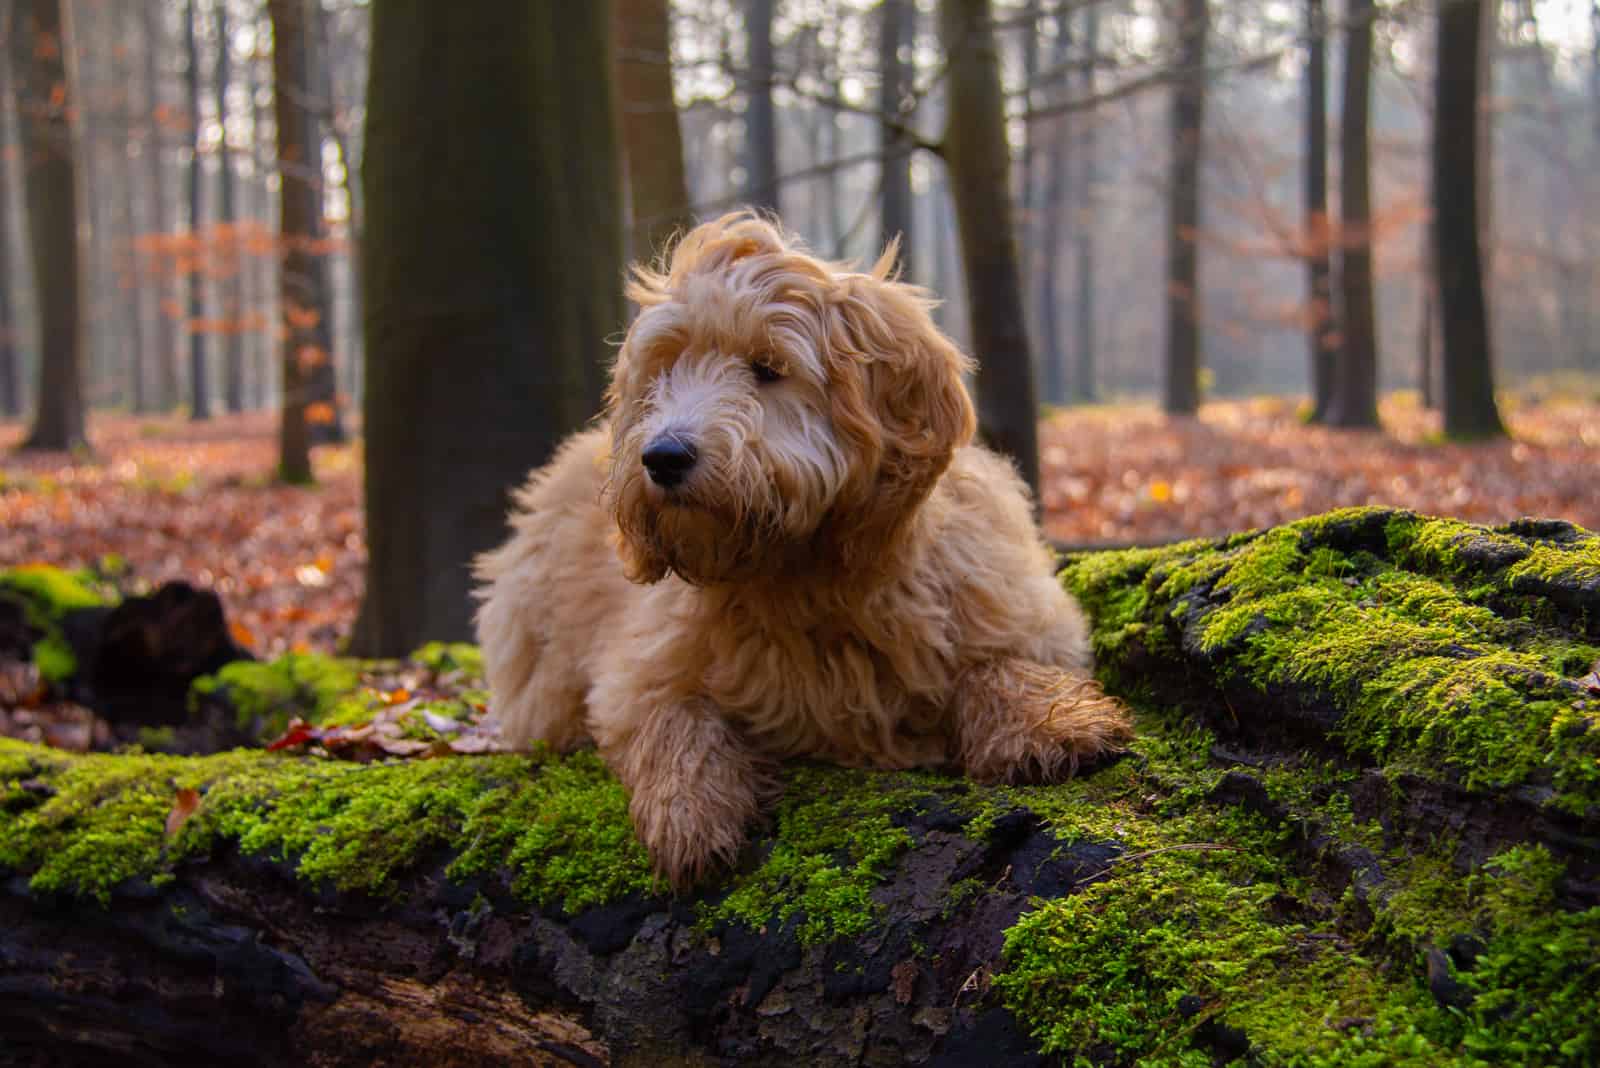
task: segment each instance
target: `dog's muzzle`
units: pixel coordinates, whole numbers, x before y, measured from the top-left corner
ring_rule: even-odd
[[[642,454],[641,459],[653,483],[665,489],[673,488],[682,483],[694,466],[698,458],[697,449],[691,441],[675,434],[667,433],[658,436],[647,445]]]

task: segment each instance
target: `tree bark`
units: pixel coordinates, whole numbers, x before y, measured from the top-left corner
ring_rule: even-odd
[[[166,51],[165,35],[162,30],[160,4],[139,4],[144,62],[145,117],[146,140],[142,153],[149,185],[150,231],[154,237],[168,233],[166,164],[164,158],[165,140],[161,127],[163,108],[160,58]],[[169,411],[178,403],[179,387],[177,362],[180,358],[174,324],[182,318],[174,295],[169,298],[165,271],[158,267],[151,271],[150,299],[153,305],[153,339],[156,379],[154,410]]]
[[[83,389],[84,353],[81,317],[76,158],[72,128],[77,102],[65,63],[70,51],[69,26],[63,22],[62,0],[16,0],[12,47],[19,91],[19,116],[29,239],[36,287],[40,341],[40,365],[35,420],[24,448],[66,450],[87,446]]]
[[[776,74],[772,34],[775,0],[745,0],[746,49],[747,53],[745,130],[746,138],[746,200],[751,206],[776,214],[780,212],[778,135],[772,89]]]
[[[648,263],[663,253],[674,234],[690,230],[694,221],[686,179],[680,123],[674,94],[671,40],[671,14],[668,0],[616,0],[613,31],[616,43],[616,80],[620,117],[620,129],[627,174],[631,223],[629,258]]]
[[[941,33],[948,59],[948,116],[944,147],[959,230],[971,330],[971,346],[979,361],[976,386],[980,433],[988,444],[1011,458],[1037,499],[1040,478],[1037,439],[1038,411],[1032,358],[1025,324],[1010,176],[1010,152],[1006,142],[998,55],[989,0],[941,0]]]
[[[1173,81],[1171,109],[1171,174],[1169,184],[1167,250],[1167,323],[1163,397],[1163,410],[1170,415],[1192,415],[1198,412],[1200,401],[1201,344],[1198,251],[1200,220],[1200,173],[1203,142],[1206,84],[1205,69],[1209,15],[1207,0],[1180,0],[1177,25],[1179,68]]]
[[[1373,25],[1377,12],[1372,0],[1347,0],[1346,50],[1341,122],[1340,227],[1342,316],[1341,327],[1342,344],[1327,421],[1329,425],[1348,428],[1378,427],[1377,400],[1378,358],[1372,266],[1373,239],[1370,200],[1370,90]]]
[[[0,417],[13,419],[21,417],[23,410],[22,370],[18,344],[19,333],[16,318],[16,276],[12,273],[11,253],[13,220],[11,210],[13,173],[10,152],[0,158]],[[0,48],[0,145],[9,148],[14,120],[14,90],[12,72],[12,48],[8,44]],[[17,31],[18,21],[9,3],[0,14],[4,24],[0,28],[8,38]]]
[[[221,134],[219,144],[218,265],[222,304],[221,323],[224,329],[224,401],[227,412],[241,412],[244,407],[244,363],[242,321],[244,314],[242,271],[233,153],[228,144],[228,90],[232,74],[230,26],[227,16],[227,0],[215,0],[215,21],[218,40],[214,87]]]
[[[187,108],[191,153],[188,170],[188,236],[194,247],[188,277],[188,314],[186,324],[190,356],[190,418],[195,421],[208,420],[211,414],[211,396],[205,326],[205,291],[208,235],[203,230],[202,207],[204,176],[201,155],[200,99],[201,87],[199,64],[197,0],[187,0],[185,16],[185,35]]]
[[[1097,399],[1096,370],[1095,229],[1097,221],[1098,150],[1097,111],[1091,107],[1080,112],[1081,135],[1077,144],[1080,173],[1076,195],[1077,209],[1074,228],[1075,269],[1077,290],[1075,305],[1075,371],[1072,377],[1074,400],[1090,404]],[[1082,97],[1091,101],[1096,95],[1098,51],[1100,46],[1099,4],[1088,4],[1083,11],[1084,68],[1081,78]]]
[[[353,646],[370,654],[404,652],[429,638],[465,638],[471,634],[470,565],[474,556],[503,540],[509,492],[598,409],[604,382],[605,340],[625,319],[620,295],[622,220],[608,3],[509,5],[490,0],[441,5],[379,0],[373,9],[371,67],[363,177],[366,199],[366,509],[370,550],[365,596]],[[421,66],[436,76],[417,79]]]
[[[1480,74],[1483,28],[1482,0],[1456,0],[1440,9],[1438,22],[1432,167],[1434,263],[1438,272],[1438,294],[1442,326],[1443,418],[1445,435],[1457,438],[1499,437],[1505,433],[1495,400],[1492,355],[1483,285],[1478,170]]]
[[[899,239],[899,263],[908,274],[913,263],[913,205],[910,172],[911,157],[914,147],[904,133],[880,121],[879,135],[882,152],[881,171],[880,245],[885,248],[892,240]],[[880,90],[879,109],[882,114],[899,118],[906,98],[913,88],[913,68],[900,57],[901,48],[914,49],[916,9],[914,0],[882,0],[878,17]]]
[[[1325,422],[1329,413],[1338,340],[1332,302],[1331,239],[1327,198],[1327,124],[1326,85],[1327,23],[1323,0],[1306,0],[1306,30],[1309,48],[1306,75],[1306,107],[1305,236],[1308,279],[1308,343],[1313,423]]]

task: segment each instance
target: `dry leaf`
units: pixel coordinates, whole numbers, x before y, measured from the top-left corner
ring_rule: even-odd
[[[172,807],[167,816],[164,833],[169,838],[175,835],[195,813],[201,802],[201,796],[197,790],[190,788],[182,788],[177,791]]]

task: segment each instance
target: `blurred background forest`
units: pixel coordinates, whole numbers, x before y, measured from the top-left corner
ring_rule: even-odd
[[[0,483],[0,564],[117,562],[146,583],[181,576],[222,592],[249,645],[331,645],[350,633],[367,570],[357,645],[380,650],[464,625],[464,559],[499,537],[504,488],[596,409],[607,342],[627,323],[618,284],[625,259],[653,256],[674,229],[746,204],[773,211],[825,256],[867,260],[899,234],[904,275],[941,295],[940,323],[983,363],[975,384],[987,438],[1012,453],[1039,490],[1048,532],[1072,544],[1134,542],[1243,529],[1342,504],[1393,503],[1495,522],[1534,512],[1600,524],[1592,477],[1600,446],[1600,1],[1563,0],[628,0],[591,4],[314,0],[7,0],[0,72],[0,446],[36,446],[6,456]],[[443,568],[454,577],[439,594],[407,578]]]

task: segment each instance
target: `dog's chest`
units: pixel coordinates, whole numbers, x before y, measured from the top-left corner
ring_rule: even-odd
[[[939,694],[947,692],[951,673],[934,642],[919,642],[905,634],[874,635],[849,620],[824,620],[807,625],[784,625],[781,619],[757,618],[733,608],[712,628],[702,683],[706,696],[738,721],[758,746],[776,756],[812,755],[845,762],[904,767],[940,762],[946,753]]]

